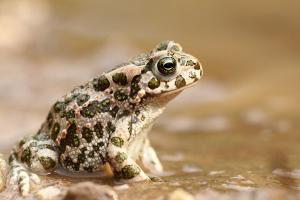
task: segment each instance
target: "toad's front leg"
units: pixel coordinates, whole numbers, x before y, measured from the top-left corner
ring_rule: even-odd
[[[126,149],[127,144],[126,143],[127,140],[121,136],[122,135],[115,132],[111,138],[108,147],[108,153],[107,151],[108,160],[113,170],[114,176],[116,179],[122,182],[134,182],[139,181],[150,180],[150,179],[143,171],[140,167],[133,159],[128,156]]]
[[[143,148],[140,154],[140,156],[142,160],[144,167],[150,171],[151,173],[155,174],[159,174],[163,172],[163,168],[161,163],[157,156],[157,155],[153,147],[152,147],[148,138],[146,138],[144,143]]]

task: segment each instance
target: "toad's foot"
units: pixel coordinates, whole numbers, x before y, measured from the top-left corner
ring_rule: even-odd
[[[110,164],[113,168],[114,176],[117,180],[121,182],[128,183],[139,181],[146,181],[150,180],[150,179],[133,159],[129,157],[125,150],[125,149],[122,148],[123,140],[121,137],[112,137],[111,142],[108,147],[108,156]]]
[[[32,182],[36,184],[38,184],[40,181],[39,177],[35,174],[30,172],[20,163],[16,160],[12,159],[10,161],[10,169],[8,179],[8,184],[13,185],[11,186],[16,187],[19,189],[22,196],[26,196],[28,195],[30,191],[30,187]]]

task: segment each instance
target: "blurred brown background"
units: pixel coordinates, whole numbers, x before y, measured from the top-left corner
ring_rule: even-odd
[[[142,52],[148,51],[161,40],[174,40],[180,43],[186,51],[198,57],[204,67],[204,77],[197,86],[184,92],[170,107],[157,123],[154,132],[167,133],[184,133],[189,136],[182,138],[181,134],[164,134],[169,143],[165,145],[158,135],[153,134],[154,145],[163,152],[176,150],[190,153],[190,161],[205,167],[218,168],[218,161],[222,160],[221,168],[226,166],[231,169],[244,167],[251,171],[251,167],[265,169],[272,163],[279,163],[273,157],[279,152],[288,159],[292,167],[300,167],[300,135],[299,131],[300,109],[300,55],[300,1],[286,0],[244,1],[222,0],[122,1],[37,0],[0,0],[0,150],[6,152],[23,135],[35,133],[45,117],[51,104],[58,98],[77,85],[123,61]],[[263,182],[258,177],[257,185]]]

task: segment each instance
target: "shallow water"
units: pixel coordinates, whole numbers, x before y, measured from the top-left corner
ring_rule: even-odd
[[[194,87],[184,92],[168,106],[166,111],[157,122],[150,135],[153,146],[157,149],[165,170],[161,177],[163,182],[135,184],[116,191],[121,199],[163,199],[177,188],[183,188],[200,199],[220,199],[237,198],[250,192],[278,194],[283,190],[283,194],[299,193],[300,181],[300,124],[300,95],[299,91],[300,79],[299,38],[300,28],[297,2],[261,1],[242,2],[230,1],[198,1],[146,2],[142,4],[135,2],[127,10],[121,2],[116,5],[99,1],[80,2],[75,0],[70,7],[67,1],[34,1],[28,0],[21,3],[17,1],[0,1],[0,24],[6,27],[0,35],[0,152],[7,154],[19,137],[36,132],[45,117],[51,104],[59,97],[77,85],[127,59],[152,48],[159,40],[174,39],[183,45],[184,49],[199,58],[204,67],[204,78]],[[54,176],[44,180],[43,184],[48,185],[52,182],[67,186],[82,179],[67,179],[61,182],[61,176]],[[104,180],[94,179],[98,183],[114,185],[110,178]],[[0,194],[0,198],[10,196],[15,194],[10,190]],[[218,193],[206,193],[211,190]]]

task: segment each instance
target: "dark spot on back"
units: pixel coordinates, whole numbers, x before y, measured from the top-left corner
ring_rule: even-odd
[[[69,104],[71,102],[75,99],[78,98],[76,97],[80,95],[77,93],[75,93],[70,96],[65,97],[64,102],[66,103],[64,104]]]
[[[90,99],[90,96],[87,94],[82,94],[77,97],[77,101],[76,101],[78,106],[81,106],[82,105]]]
[[[93,101],[92,103],[95,107],[97,112],[108,112],[110,108],[110,101],[109,99],[105,99],[100,102],[98,101]]]
[[[98,91],[103,91],[109,87],[110,85],[110,83],[108,79],[103,75],[98,78],[95,78],[93,81],[93,87],[95,91],[100,92]]]
[[[96,110],[95,102],[92,102],[87,105],[88,106],[83,107],[81,111],[80,112],[83,117],[88,118],[93,118],[95,115],[97,111]]]
[[[72,108],[71,110],[64,112],[63,116],[61,117],[64,117],[68,120],[74,118],[75,118],[75,112]]]
[[[58,113],[64,111],[66,107],[65,103],[63,102],[56,102],[53,107],[54,111],[54,112]]]
[[[127,92],[126,94],[125,90],[120,90],[122,89],[115,91],[114,95],[115,99],[119,101],[123,101],[127,99],[128,97]]]
[[[80,145],[79,140],[77,133],[77,127],[75,123],[71,123],[71,125],[69,126],[67,130],[67,134],[65,139],[66,141],[66,145],[73,147],[78,147]]]
[[[81,134],[82,132],[82,136],[89,144],[93,139],[93,133],[91,129],[87,127],[83,127],[82,130]]]
[[[101,123],[102,122],[97,122],[94,127],[94,132],[95,130],[96,135],[98,138],[102,138],[103,136],[103,127]]]
[[[116,128],[113,124],[113,123],[109,121],[107,124],[106,128],[105,128],[108,134],[110,135],[114,132]]]
[[[113,80],[116,84],[124,86],[127,84],[127,78],[125,74],[123,73],[115,73],[112,77]]]

